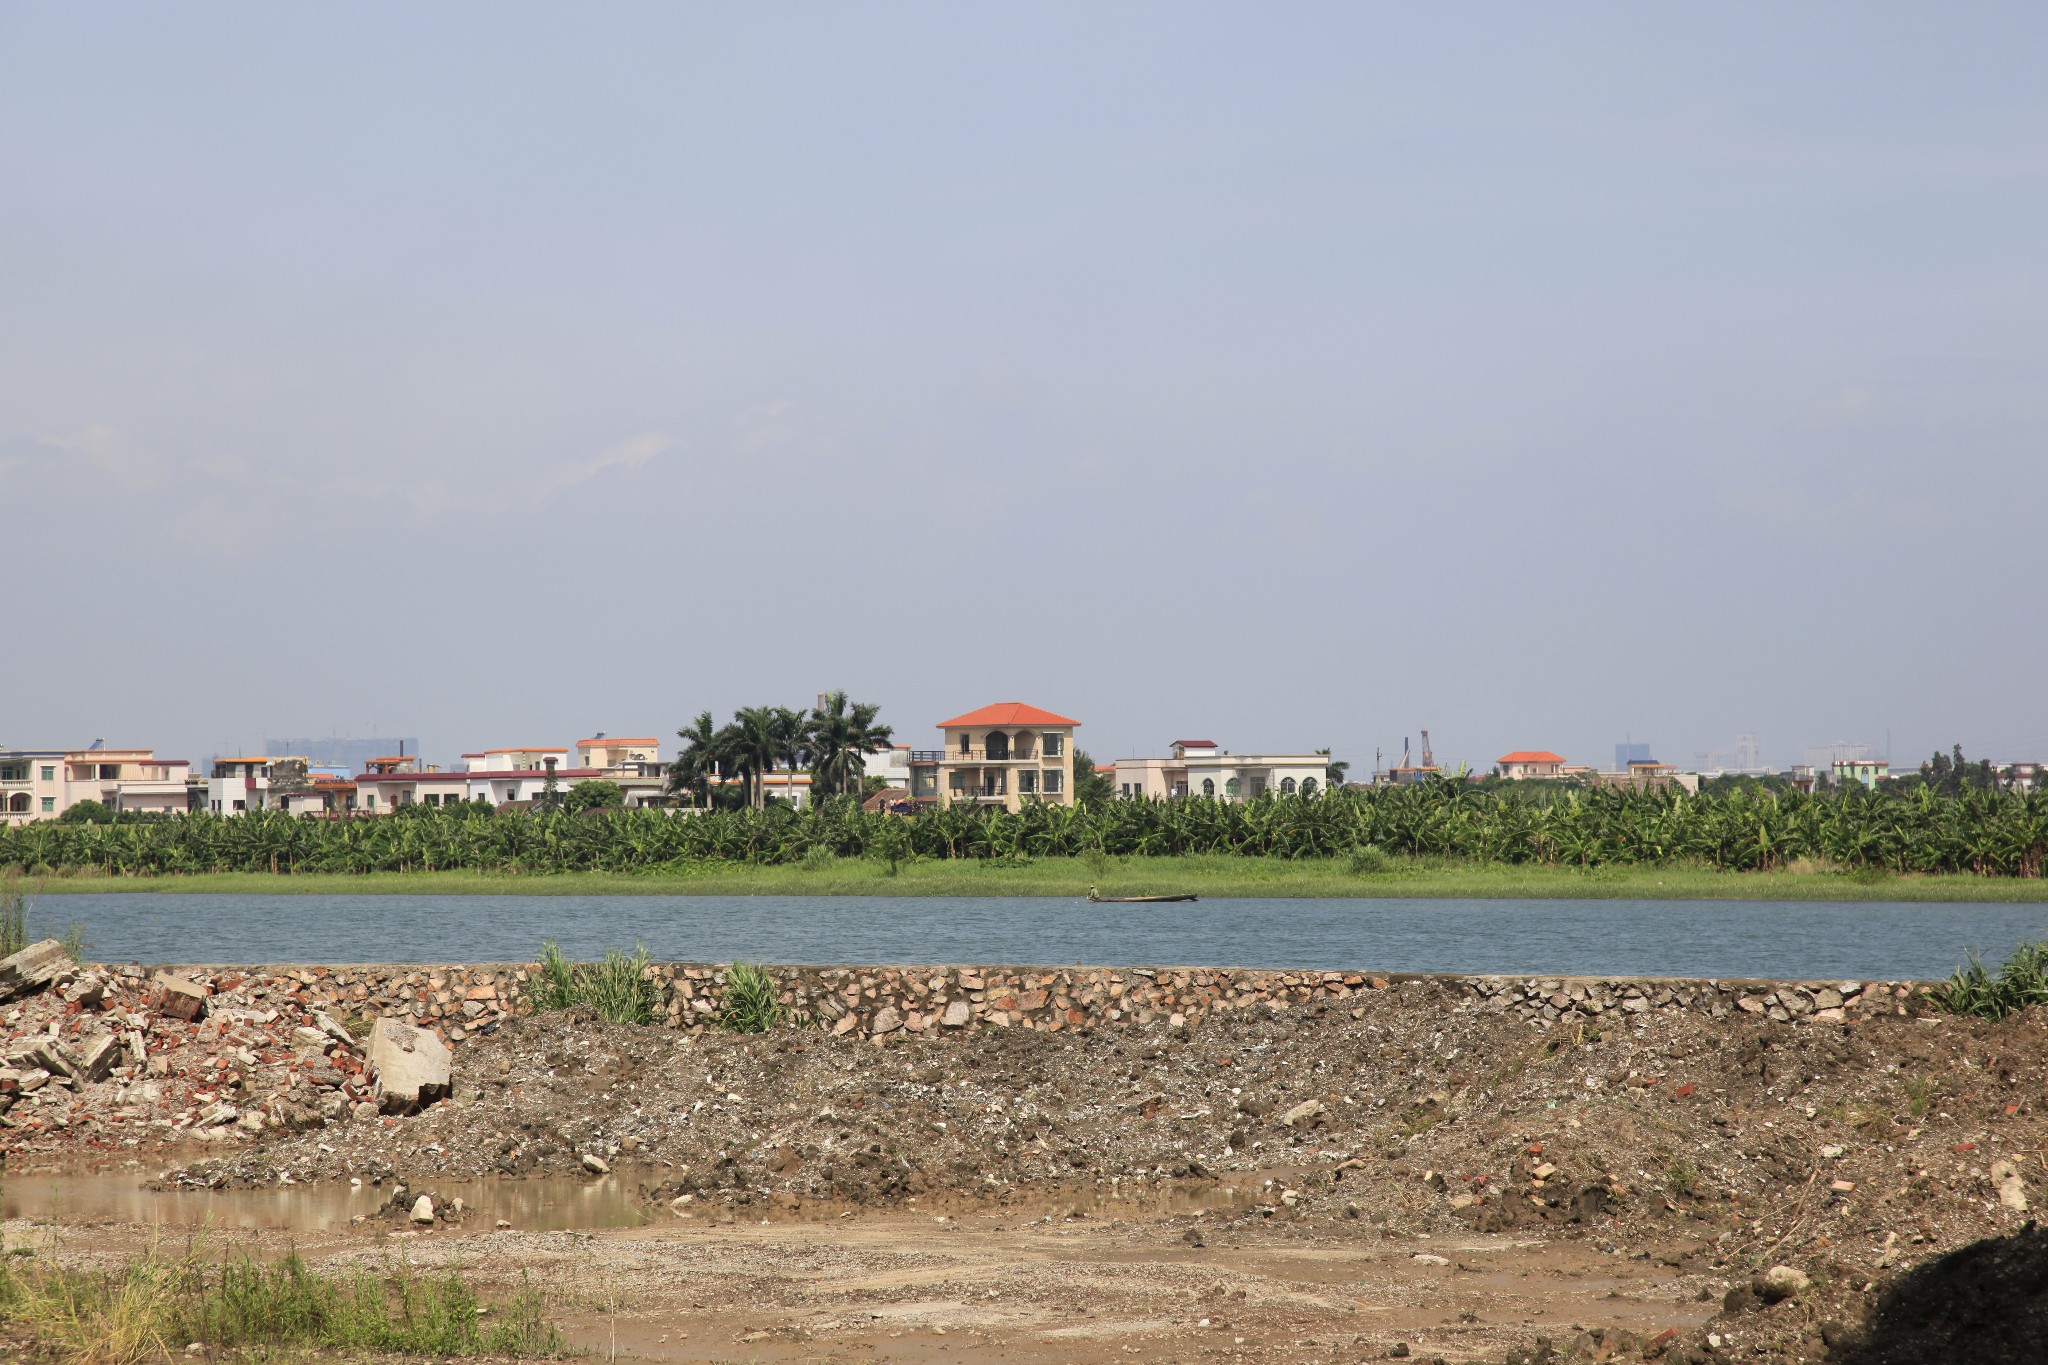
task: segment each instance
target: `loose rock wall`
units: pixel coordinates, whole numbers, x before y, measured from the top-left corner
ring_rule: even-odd
[[[1152,1022],[1193,1026],[1214,1013],[1250,1009],[1284,1010],[1321,1002],[1330,1005],[1428,980],[1460,991],[1477,1007],[1514,1014],[1537,1026],[1657,1013],[1696,1012],[1719,1018],[1738,1010],[1784,1023],[1843,1020],[1876,1012],[1909,1014],[1926,1006],[1931,988],[1913,982],[1708,980],[1560,977],[1425,977],[1412,975],[1196,968],[951,967],[771,967],[785,1009],[842,1035],[940,1034],[978,1026],[1046,1030]],[[365,966],[178,969],[216,991],[291,997],[302,1007],[347,1016],[402,1018],[456,1043],[496,1020],[531,1011],[526,990],[537,964]],[[669,1027],[699,1032],[716,1024],[725,982],[724,966],[712,964],[653,964],[646,971],[658,985],[657,1019]]]

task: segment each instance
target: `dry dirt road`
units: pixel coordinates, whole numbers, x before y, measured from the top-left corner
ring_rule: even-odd
[[[575,1343],[603,1359],[694,1362],[998,1361],[1034,1365],[1221,1360],[1328,1362],[1399,1358],[1497,1362],[1538,1336],[1583,1342],[1590,1328],[1639,1359],[1641,1342],[1670,1327],[1693,1327],[1719,1307],[1723,1279],[1662,1264],[1654,1253],[1603,1252],[1591,1242],[1493,1235],[1397,1235],[1357,1222],[1224,1209],[1175,1214],[1109,1204],[943,1211],[912,1208],[750,1222],[664,1217],[643,1227],[543,1232],[463,1226],[401,1233],[378,1221],[322,1234],[276,1229],[211,1234],[215,1250],[281,1252],[290,1244],[319,1264],[461,1263],[487,1291],[512,1292],[526,1282],[546,1294]],[[181,1249],[191,1232],[96,1220],[56,1224],[14,1220],[9,1241],[51,1243],[68,1260],[118,1259],[151,1244]]]

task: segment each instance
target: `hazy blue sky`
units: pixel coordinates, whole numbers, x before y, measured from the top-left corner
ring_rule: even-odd
[[[601,5],[100,6],[0,3],[0,524],[6,527],[0,745],[142,744],[193,757],[287,733],[417,733],[431,756],[609,732],[670,734],[691,714],[847,687],[923,744],[932,721],[992,700],[1021,699],[1077,716],[1098,759],[1209,736],[1236,750],[1333,746],[1361,768],[1423,725],[1452,762],[1537,746],[1603,764],[1626,732],[1676,760],[1754,729],[1774,762],[1834,738],[2048,757],[2048,6],[2018,5]]]

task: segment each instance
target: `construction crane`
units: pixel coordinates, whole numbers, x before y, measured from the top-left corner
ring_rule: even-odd
[[[1425,769],[1434,768],[1433,754],[1430,740],[1429,731],[1425,728],[1420,731],[1421,739],[1421,766]]]

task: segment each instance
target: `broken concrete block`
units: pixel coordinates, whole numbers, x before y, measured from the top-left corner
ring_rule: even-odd
[[[82,1068],[78,1059],[52,1037],[42,1036],[27,1041],[29,1045],[11,1054],[26,1064],[59,1077],[73,1076]]]
[[[39,1069],[25,1066],[15,1067],[0,1068],[0,1095],[12,1097],[19,1094],[32,1092],[48,1081],[48,1075]]]
[[[240,1114],[237,1107],[224,1101],[219,1101],[207,1106],[199,1111],[194,1118],[193,1127],[197,1129],[211,1128],[234,1122]]]
[[[375,1083],[380,1108],[387,1113],[405,1112],[448,1096],[452,1083],[452,1053],[436,1035],[389,1018],[378,1019],[369,1037],[366,1058]]]
[[[62,988],[60,995],[67,1003],[76,1004],[82,1008],[97,1009],[104,1004],[107,986],[106,980],[96,975],[87,975]]]
[[[190,1022],[197,1021],[206,1013],[208,992],[206,988],[187,979],[166,973],[158,973],[154,979],[157,995],[156,1008],[161,1015]]]
[[[76,1074],[80,1080],[95,1082],[106,1079],[120,1059],[123,1044],[116,1034],[109,1032],[95,1035],[83,1043],[75,1053],[79,1066]]]
[[[352,1036],[344,1025],[325,1012],[319,1012],[314,1015],[315,1024],[328,1037],[352,1050],[359,1046],[358,1040]]]
[[[59,940],[46,939],[30,945],[0,961],[0,1002],[44,989],[54,981],[74,971],[76,964]]]

